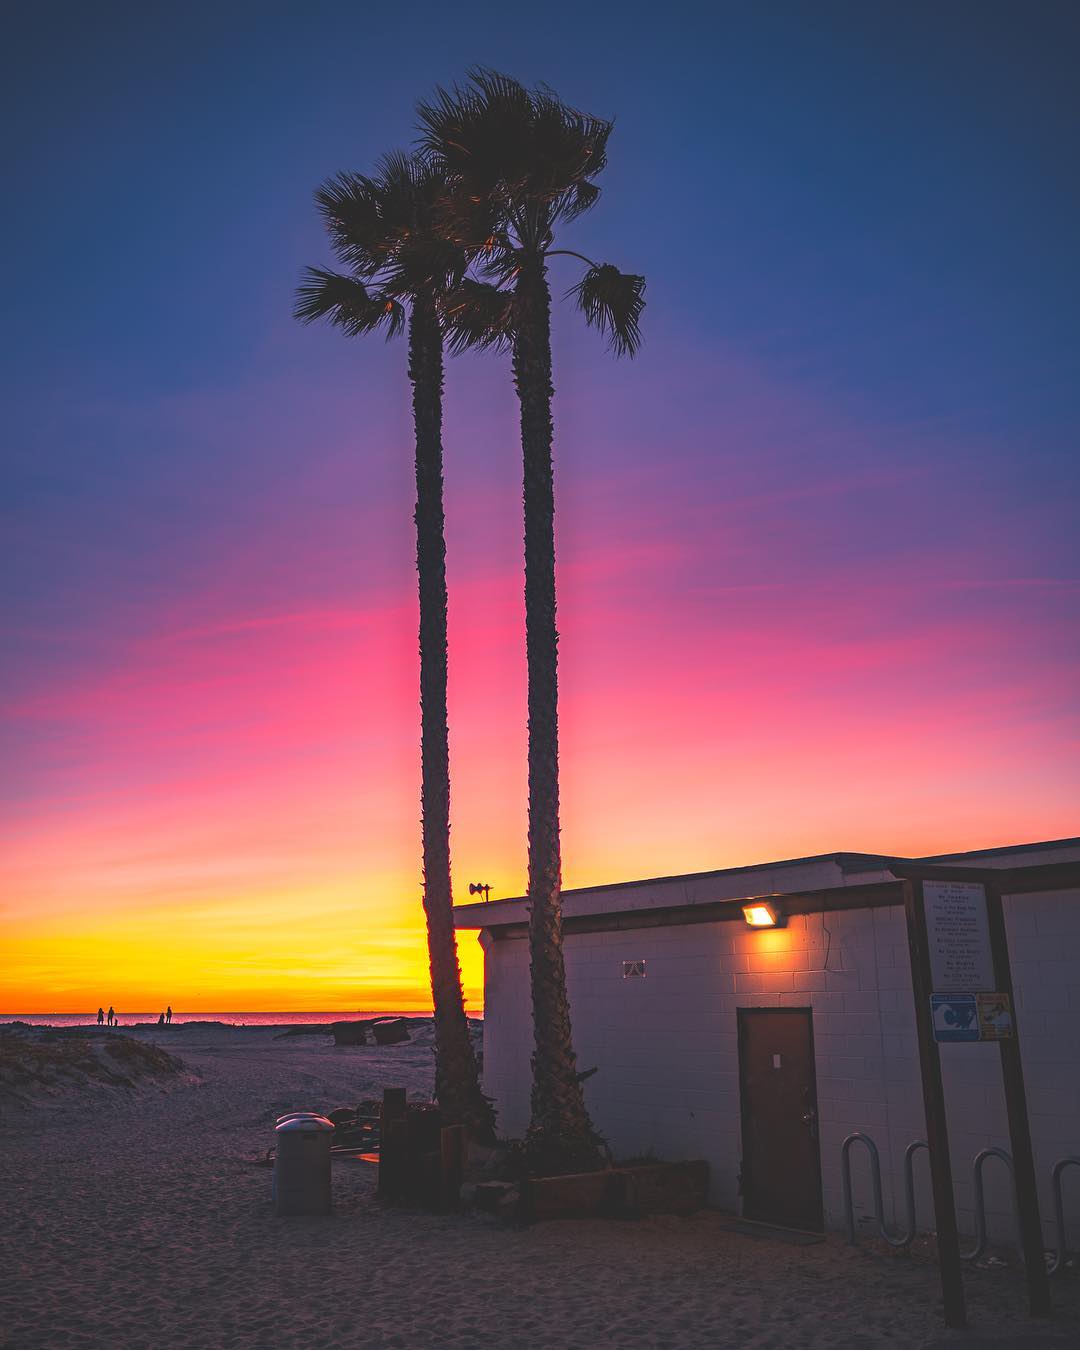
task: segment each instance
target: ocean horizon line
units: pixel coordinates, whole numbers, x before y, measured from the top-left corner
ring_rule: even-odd
[[[208,1010],[204,1011],[173,1010],[171,1025],[195,1022],[218,1022],[254,1025],[304,1024],[328,1020],[341,1020],[349,1018],[408,1017],[432,1018],[433,1008],[398,1009],[253,1010],[249,1009]],[[95,1010],[70,1013],[47,1012],[43,1013],[0,1012],[0,1024],[19,1021],[32,1025],[72,1026],[77,1025],[97,1025],[97,1014]],[[157,1022],[162,1010],[155,1011],[141,1010],[131,1012],[123,1010],[116,1014],[119,1025]],[[470,1011],[466,1014],[473,1018],[482,1018],[482,1011]]]

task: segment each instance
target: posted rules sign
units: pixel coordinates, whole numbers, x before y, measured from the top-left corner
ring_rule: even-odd
[[[996,986],[986,906],[985,887],[980,883],[961,881],[928,881],[923,886],[930,964],[931,988],[934,993],[973,993],[994,991]]]

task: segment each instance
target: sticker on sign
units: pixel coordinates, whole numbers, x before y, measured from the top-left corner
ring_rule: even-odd
[[[938,1042],[976,1042],[980,1040],[977,998],[976,994],[958,993],[954,994],[935,994],[931,996],[934,1036]]]
[[[1010,1039],[1014,1036],[1012,1014],[1010,998],[1006,993],[978,993],[977,998],[980,1039],[985,1041]]]

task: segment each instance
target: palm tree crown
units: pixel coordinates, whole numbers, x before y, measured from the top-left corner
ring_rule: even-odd
[[[644,305],[645,278],[588,259],[575,251],[555,247],[555,227],[574,220],[596,204],[601,192],[594,180],[607,164],[606,150],[613,123],[571,109],[546,87],[531,91],[514,79],[480,67],[470,72],[467,87],[436,91],[434,99],[419,105],[423,150],[438,161],[452,190],[441,206],[444,234],[471,255],[478,270],[502,287],[512,285],[526,265],[556,256],[577,257],[587,268],[570,293],[589,324],[604,332],[615,355],[634,355],[641,342],[639,322]],[[468,335],[469,346],[508,341],[508,331],[495,325]]]
[[[345,275],[309,266],[297,291],[295,317],[306,323],[323,317],[351,336],[382,330],[388,339],[406,331],[406,303],[426,294],[436,298],[465,274],[464,254],[445,238],[440,221],[447,190],[444,177],[427,159],[398,152],[382,158],[375,176],[344,172],[328,180],[315,193],[316,204],[323,217],[334,252],[349,272]]]

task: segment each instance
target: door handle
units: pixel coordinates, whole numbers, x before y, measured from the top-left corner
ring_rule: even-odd
[[[801,1118],[803,1124],[807,1126],[813,1139],[817,1140],[817,1113],[812,1109],[808,1108]]]

